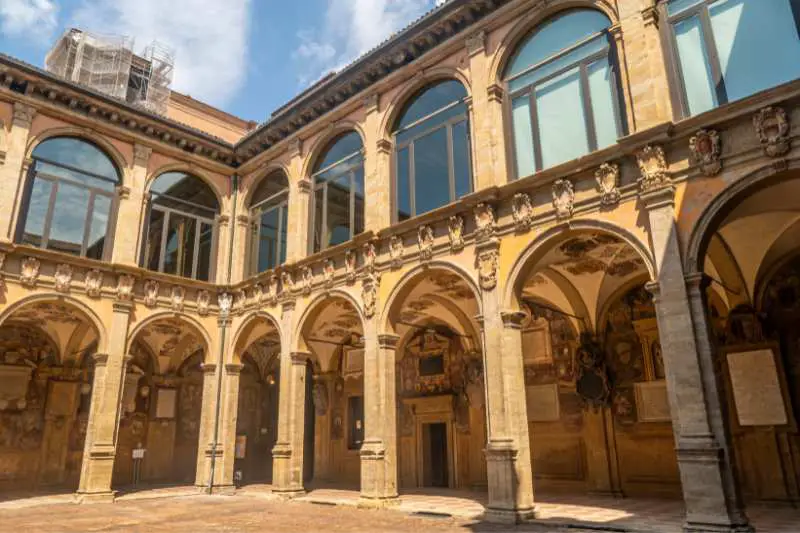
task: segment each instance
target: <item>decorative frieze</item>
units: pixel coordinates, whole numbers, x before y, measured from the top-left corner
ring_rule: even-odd
[[[418,242],[420,257],[420,261],[427,261],[433,258],[434,236],[433,229],[428,225],[423,225],[418,228]]]
[[[514,195],[512,202],[512,213],[515,225],[517,231],[522,232],[528,231],[532,227],[534,213],[532,201],[530,195],[527,193],[518,193]]]
[[[127,274],[118,275],[116,291],[116,299],[121,302],[128,302],[132,301],[135,282],[134,276]]]
[[[144,304],[148,307],[152,308],[156,307],[158,302],[159,288],[159,283],[154,280],[146,280],[144,286]]]
[[[197,312],[200,316],[204,317],[209,314],[210,300],[210,295],[209,291],[205,290],[201,290],[197,292],[196,301],[196,306]]]
[[[567,219],[572,217],[574,206],[575,197],[574,188],[572,182],[566,179],[560,179],[554,182],[552,189],[552,202],[556,212],[557,219]]]
[[[460,215],[454,215],[449,217],[448,224],[448,234],[451,252],[456,253],[460,251],[464,248],[464,218]]]
[[[474,210],[474,217],[476,226],[475,235],[478,242],[490,239],[495,235],[496,227],[496,219],[494,209],[490,204],[483,202],[477,204]]]
[[[637,163],[640,170],[640,177],[638,181],[641,192],[646,193],[662,187],[671,185],[671,181],[668,174],[665,154],[663,148],[657,145],[647,145],[637,155]]]
[[[788,115],[783,108],[775,106],[761,109],[753,118],[756,135],[763,148],[765,154],[771,157],[778,157],[784,155],[789,151],[790,147],[789,133],[790,127]]]
[[[31,257],[27,257],[22,261],[20,276],[20,283],[24,286],[30,288],[35,288],[38,281],[41,264],[38,259]]]
[[[391,268],[397,269],[402,267],[403,261],[404,246],[402,237],[396,235],[391,237],[389,245],[390,258],[391,262]]]
[[[102,286],[104,277],[102,272],[96,269],[94,269],[87,272],[84,279],[85,290],[87,295],[92,298],[100,298],[102,291]]]
[[[73,270],[68,264],[61,264],[57,266],[54,277],[56,291],[63,293],[68,293],[70,290],[73,277]]]
[[[710,177],[718,174],[722,170],[721,151],[721,139],[717,131],[713,130],[699,130],[695,135],[690,138],[689,146],[693,161],[700,166],[703,174]]]
[[[173,286],[171,290],[171,294],[170,298],[172,310],[176,312],[182,312],[184,307],[185,293],[185,289],[180,286]]]
[[[620,171],[618,163],[603,163],[595,172],[595,179],[597,184],[597,188],[601,196],[601,205],[609,207],[618,204],[620,199],[620,193],[618,188]]]

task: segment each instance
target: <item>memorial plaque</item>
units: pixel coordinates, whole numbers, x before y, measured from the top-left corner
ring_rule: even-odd
[[[523,330],[522,335],[524,360],[524,364],[528,365],[539,364],[548,364],[553,362],[549,323],[546,319],[534,320],[530,327]]]
[[[671,416],[667,391],[666,380],[657,380],[659,381],[641,382],[635,384],[635,393],[638,421],[646,423],[649,422],[667,422],[671,421]]]
[[[547,384],[545,385],[535,385],[526,387],[527,413],[529,422],[551,422],[560,420],[560,408],[558,384]]]
[[[164,389],[158,389],[157,395],[156,418],[163,419],[175,419],[177,392],[177,390],[175,389],[162,388]]]
[[[727,361],[731,383],[733,396],[740,426],[782,426],[788,423],[787,413],[774,353],[771,349],[732,353],[727,354]]]
[[[364,358],[364,349],[351,349],[346,351],[345,350],[344,373],[347,374],[358,374],[363,372]]]

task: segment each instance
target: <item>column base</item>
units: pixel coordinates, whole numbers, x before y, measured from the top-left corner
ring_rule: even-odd
[[[686,533],[755,533],[756,529],[749,525],[729,525],[707,524],[698,524],[686,523],[683,527],[683,532]]]
[[[518,509],[514,510],[502,509],[494,509],[488,508],[485,513],[483,518],[486,522],[510,525],[514,525],[529,521],[536,519],[536,511],[534,507],[527,509]]]
[[[114,503],[116,491],[106,491],[108,492],[84,493],[78,492],[75,494],[76,502],[80,504],[101,504]]]
[[[303,488],[273,488],[272,493],[276,495],[285,500],[289,500],[304,496],[307,494],[306,490]]]
[[[230,496],[234,495],[236,491],[236,487],[233,485],[217,485],[215,484],[210,491],[208,485],[195,485],[197,492],[201,494],[214,495],[221,495]]]
[[[401,502],[398,496],[375,498],[366,497],[362,495],[359,499],[357,506],[358,508],[367,509],[385,509],[397,506]]]

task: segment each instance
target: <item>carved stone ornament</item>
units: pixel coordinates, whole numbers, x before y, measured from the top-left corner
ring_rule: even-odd
[[[323,266],[324,287],[328,290],[333,288],[335,277],[335,264],[333,259],[327,259]]]
[[[563,219],[571,218],[573,213],[575,197],[574,188],[572,182],[566,179],[559,179],[553,183],[552,191],[553,205],[556,211],[556,218]]]
[[[30,288],[34,288],[37,284],[41,265],[40,261],[32,257],[28,257],[23,260],[21,267],[20,281],[23,285]]]
[[[132,300],[135,281],[133,276],[126,274],[120,274],[117,281],[116,296],[118,301],[128,302]]]
[[[448,235],[450,244],[451,252],[455,253],[461,251],[464,247],[464,218],[459,215],[454,215],[449,217],[448,224]]]
[[[154,307],[157,305],[159,292],[159,283],[154,280],[147,280],[144,285],[144,302],[147,307]]]
[[[285,270],[281,272],[281,277],[282,293],[286,296],[288,296],[295,291],[295,283],[293,275],[290,271]]]
[[[302,294],[306,296],[310,295],[312,290],[313,278],[313,272],[311,266],[307,266],[302,269],[301,273],[302,277]]]
[[[55,287],[58,292],[67,293],[70,289],[73,276],[73,270],[68,264],[62,264],[57,266],[54,278],[55,280]]]
[[[221,317],[225,317],[229,316],[232,308],[233,302],[233,297],[231,293],[226,292],[218,294],[218,301],[219,313]]]
[[[481,288],[488,291],[493,290],[497,285],[498,254],[498,250],[495,248],[477,252],[476,260],[476,267],[478,271],[480,284]]]
[[[355,280],[357,275],[356,268],[356,256],[355,251],[351,249],[347,249],[345,252],[345,268],[346,276],[348,283],[353,283]]]
[[[639,185],[641,192],[649,192],[670,185],[671,181],[667,171],[666,157],[663,148],[660,146],[648,145],[637,154],[637,161],[640,171]]]
[[[618,187],[620,171],[619,166],[615,163],[603,163],[595,172],[595,178],[601,197],[601,205],[606,206],[612,206],[618,204],[620,199],[620,194]]]
[[[434,237],[433,229],[427,225],[423,225],[418,228],[418,243],[420,255],[420,259],[423,261],[427,261],[431,259],[433,255]]]
[[[197,292],[196,302],[197,312],[199,315],[204,317],[208,315],[209,311],[210,303],[210,292],[206,290],[202,290]]]
[[[245,289],[240,289],[236,291],[234,301],[234,309],[242,310],[247,307],[247,293]]]
[[[363,245],[362,251],[363,255],[363,267],[366,273],[373,273],[375,269],[377,257],[377,252],[376,247],[374,242],[368,242]]]
[[[93,298],[97,298],[101,296],[103,279],[103,275],[98,269],[94,269],[87,272],[84,280],[85,290],[88,296]]]
[[[789,132],[790,128],[788,116],[784,109],[779,107],[766,107],[758,112],[753,118],[756,134],[763,148],[765,154],[771,157],[777,157],[786,154],[790,148]]]
[[[277,304],[278,298],[278,277],[274,273],[269,275],[266,281],[266,298],[267,304],[273,306]]]
[[[719,173],[722,169],[721,154],[721,138],[716,130],[699,130],[695,135],[690,138],[689,145],[690,151],[693,159],[700,167],[703,173],[707,176],[713,176]]]
[[[533,221],[533,207],[530,195],[526,193],[518,193],[514,195],[512,202],[512,213],[517,231],[523,232],[528,230],[531,228]]]
[[[481,202],[474,209],[474,217],[476,225],[476,231],[475,229],[476,239],[479,241],[487,240],[494,236],[496,227],[496,219],[494,211],[491,205]]]
[[[391,267],[396,269],[402,267],[403,261],[404,246],[402,237],[396,235],[391,237],[389,247],[391,263]]]
[[[369,276],[364,279],[362,283],[362,299],[364,315],[368,319],[373,317],[377,310],[377,301],[378,281],[373,277]]]
[[[172,310],[177,312],[181,312],[183,310],[185,297],[185,288],[178,286],[174,286],[171,291],[171,298],[170,296]]]

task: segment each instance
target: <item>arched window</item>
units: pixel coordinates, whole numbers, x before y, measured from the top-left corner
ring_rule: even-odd
[[[455,80],[447,80],[426,88],[408,104],[395,126],[393,133],[396,153],[396,197],[397,220],[401,221],[430,211],[453,202],[472,191],[469,125],[466,102],[467,93],[463,85]]]
[[[676,68],[681,84],[681,103],[683,116],[693,115],[742,98],[800,77],[800,38],[798,27],[800,16],[800,2],[796,0],[672,0],[666,5]]]
[[[109,223],[119,181],[119,172],[109,157],[93,144],[77,138],[59,137],[46,140],[34,148],[17,239],[20,243],[95,259],[107,259],[111,248],[105,245],[112,227]]]
[[[219,201],[213,190],[199,178],[182,172],[167,172],[155,179],[150,190],[149,211],[144,258],[144,266],[151,270],[210,282],[213,274],[213,259],[216,248],[216,217],[219,213]]]
[[[618,102],[618,82],[609,33],[610,20],[597,10],[571,10],[548,20],[522,42],[506,69],[505,78],[511,101],[511,119],[513,127],[513,142],[517,178],[525,177],[535,172],[576,158],[601,148],[614,144],[623,133]]]
[[[254,275],[276,267],[286,262],[288,210],[288,179],[282,171],[277,171],[269,175],[261,181],[254,193],[250,202],[251,224],[250,261],[250,274]]]
[[[314,252],[346,242],[364,230],[364,185],[363,146],[361,138],[357,132],[351,132],[338,137],[323,154],[315,165],[312,177],[314,185],[313,210],[313,248]]]

